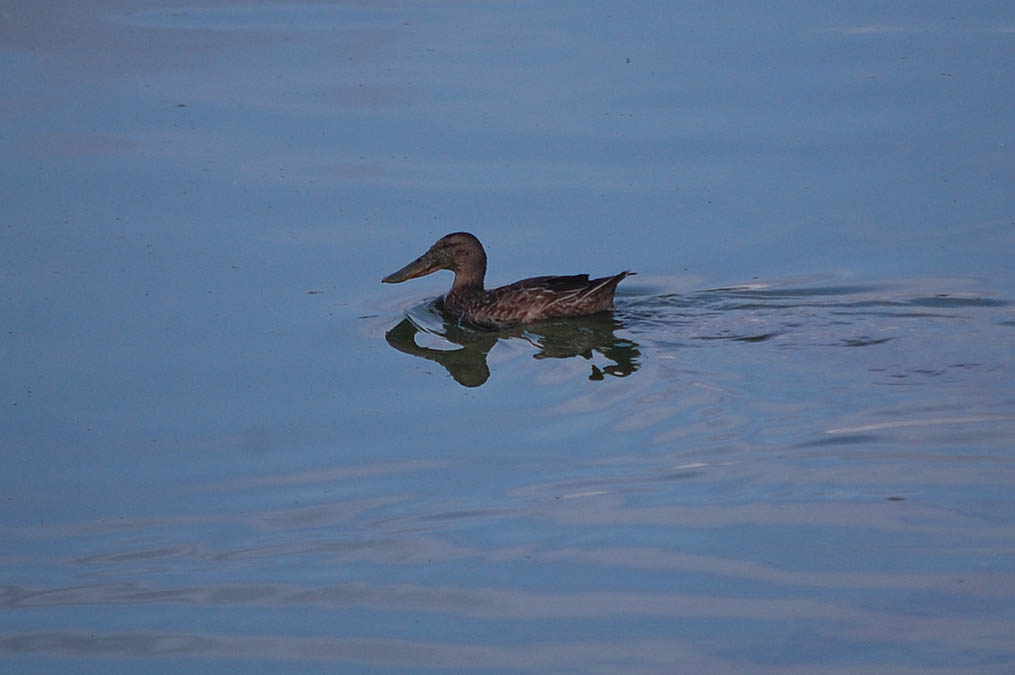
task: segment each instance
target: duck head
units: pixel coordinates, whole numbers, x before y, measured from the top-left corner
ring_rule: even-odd
[[[400,283],[410,279],[430,274],[442,269],[452,270],[456,274],[455,286],[465,283],[477,283],[482,286],[487,264],[485,252],[480,242],[474,235],[464,232],[459,232],[446,235],[439,240],[424,254],[401,269],[383,278],[383,283]]]

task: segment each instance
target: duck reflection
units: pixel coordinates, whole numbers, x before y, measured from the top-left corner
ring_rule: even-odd
[[[404,353],[430,360],[443,366],[457,383],[467,387],[479,387],[488,380],[490,374],[486,356],[499,340],[505,338],[524,339],[539,349],[534,359],[582,357],[592,361],[595,351],[613,362],[601,368],[593,363],[589,380],[603,380],[607,376],[624,377],[638,370],[640,353],[637,342],[615,336],[615,330],[624,328],[624,324],[607,312],[583,317],[541,322],[498,332],[483,332],[444,322],[438,335],[461,347],[452,351],[418,346],[415,334],[436,332],[419,327],[409,316],[385,333],[389,345]]]

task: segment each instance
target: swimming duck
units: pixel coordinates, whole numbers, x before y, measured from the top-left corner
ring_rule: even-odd
[[[496,329],[550,318],[582,316],[612,309],[616,285],[633,272],[625,271],[613,276],[590,280],[587,275],[533,277],[491,290],[483,289],[487,263],[486,252],[477,237],[465,231],[443,236],[422,256],[381,280],[386,283],[398,283],[443,269],[452,270],[455,275],[452,287],[443,300],[444,311],[459,322],[482,328]]]

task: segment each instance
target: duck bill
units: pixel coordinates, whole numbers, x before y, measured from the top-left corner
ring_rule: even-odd
[[[441,267],[433,260],[433,256],[429,252],[399,270],[381,279],[383,283],[400,283],[410,279],[426,275],[437,271]]]

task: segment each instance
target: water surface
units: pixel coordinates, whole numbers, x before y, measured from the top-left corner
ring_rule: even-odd
[[[0,14],[3,221],[0,225],[4,373],[0,417],[0,654],[10,672],[175,672],[780,673],[1008,673],[1015,664],[1015,423],[1012,122],[1015,13],[989,3],[831,8],[591,3],[132,3],[109,0],[57,10],[17,1]],[[639,272],[621,284],[614,313],[486,334],[446,323],[433,302],[451,284],[448,272],[392,287],[379,280],[452,230],[473,230],[488,247],[491,285],[540,274]]]

